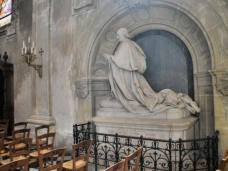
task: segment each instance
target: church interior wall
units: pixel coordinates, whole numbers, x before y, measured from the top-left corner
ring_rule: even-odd
[[[101,77],[95,80],[92,74],[92,55],[100,52],[96,46],[94,49],[94,44],[100,45],[103,41],[98,37],[117,15],[138,3],[144,5],[153,1],[144,0],[140,1],[136,0],[132,1],[96,0],[84,0],[84,5],[77,0],[71,0],[67,1],[59,0],[35,0],[31,1],[21,0],[17,3],[18,7],[16,19],[15,34],[10,36],[0,36],[0,52],[7,51],[9,55],[9,62],[14,63],[14,109],[15,121],[21,121],[29,119],[32,115],[42,113],[46,116],[54,118],[55,126],[57,133],[57,145],[60,146],[64,144],[70,145],[72,142],[72,124],[84,122],[91,120],[94,114],[95,107],[93,102],[95,98],[93,90],[99,90],[95,92],[98,99],[108,95],[110,90],[104,74],[103,68],[107,67],[105,63],[101,61],[97,66],[98,73]],[[204,30],[202,31],[208,42],[211,56],[211,70],[215,71],[220,70],[226,74],[228,59],[228,48],[227,50],[228,40],[228,2],[224,0],[220,0],[216,1],[212,0],[190,0],[186,1],[180,0],[168,0],[169,5],[176,6],[192,16]],[[219,146],[221,155],[228,146],[226,142],[228,138],[227,128],[226,109],[224,104],[228,103],[227,98],[219,92],[216,86],[218,78],[215,74],[212,78],[214,109],[213,115],[209,116],[215,118],[214,122],[211,126],[220,131],[219,137],[220,141]],[[41,48],[45,49],[41,60],[39,55],[39,59],[35,62],[43,64],[43,78],[40,79],[35,71],[24,63],[20,54],[23,40],[27,40],[29,35],[37,46],[37,51]],[[119,19],[119,23],[127,27],[131,26],[130,17],[128,21]],[[109,31],[112,31],[108,38],[112,39],[116,29],[114,24]],[[134,17],[144,17],[146,14],[140,12]],[[113,42],[110,47],[115,49],[116,42]],[[166,1],[161,0],[161,6]],[[101,52],[108,50],[104,49]]]

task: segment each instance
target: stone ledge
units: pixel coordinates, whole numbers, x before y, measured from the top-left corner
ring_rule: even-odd
[[[100,126],[104,127],[106,126],[110,128],[111,127],[116,128],[114,127],[123,128],[138,129],[151,130],[156,131],[154,130],[163,131],[184,131],[189,129],[194,126],[198,119],[199,118],[194,117],[190,117],[182,119],[172,120],[162,120],[158,119],[156,120],[146,119],[142,119],[137,118],[135,119],[131,118],[127,118],[107,117],[95,117],[92,119],[94,123],[95,121],[96,126]]]

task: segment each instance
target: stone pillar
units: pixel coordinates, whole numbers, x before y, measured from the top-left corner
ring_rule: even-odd
[[[228,137],[227,133],[228,127],[228,70],[226,69],[216,69],[218,70],[214,70],[210,71],[210,72],[213,77],[213,84],[215,97],[214,95],[215,103],[215,129],[219,131],[219,158],[222,159],[224,155],[225,150],[227,149],[228,143],[227,141]],[[219,67],[217,68],[221,68],[223,67]]]
[[[51,69],[52,64],[51,51],[51,43],[50,39],[51,21],[51,0],[33,0],[33,13],[32,40],[34,40],[37,51],[37,58],[35,63],[40,64],[41,62],[42,68],[42,77],[41,79],[36,71],[31,69],[33,72],[33,93],[34,91],[33,98],[33,112],[31,116],[27,121],[34,124],[44,124],[53,125],[55,124],[55,120],[52,114],[52,104]],[[42,47],[44,52],[41,57],[41,55],[39,52]]]

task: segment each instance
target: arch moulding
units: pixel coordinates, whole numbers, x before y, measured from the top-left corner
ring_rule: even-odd
[[[121,27],[126,27],[129,31],[131,36],[133,37],[143,32],[151,30],[164,30],[172,33],[181,39],[187,47],[191,55],[193,63],[194,81],[194,89],[195,99],[199,104],[201,108],[200,118],[201,136],[211,135],[214,131],[213,103],[213,95],[212,80],[208,71],[213,69],[214,65],[214,51],[215,45],[211,44],[209,33],[204,28],[202,23],[201,23],[189,12],[185,9],[173,4],[165,3],[151,3],[150,6],[139,5],[130,7],[122,7],[119,12],[114,14],[100,29],[89,47],[85,60],[88,60],[87,67],[83,68],[87,70],[87,77],[77,81],[76,87],[78,91],[78,95],[82,100],[86,100],[91,108],[90,113],[91,119],[96,113],[97,107],[100,101],[109,95],[110,91],[107,75],[108,71],[108,66],[103,56],[104,53],[112,54],[114,51],[118,43],[116,37],[116,31]]]

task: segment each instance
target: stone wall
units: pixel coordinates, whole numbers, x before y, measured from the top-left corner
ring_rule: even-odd
[[[55,123],[59,145],[68,144],[69,147],[72,142],[72,124],[91,120],[96,113],[97,103],[109,94],[109,86],[107,80],[108,67],[102,55],[104,53],[112,53],[117,45],[117,41],[115,37],[115,31],[120,27],[127,27],[132,36],[153,29],[161,29],[173,33],[183,41],[189,50],[193,60],[195,98],[202,108],[201,121],[201,136],[211,135],[215,129],[220,130],[220,148],[221,154],[228,145],[227,141],[228,133],[224,130],[228,129],[224,105],[228,101],[224,92],[226,81],[219,81],[225,79],[228,60],[228,17],[227,12],[228,2],[224,0],[190,0],[186,1],[180,0],[131,0],[66,0],[35,0],[31,1],[19,0],[17,6],[15,31],[14,35],[7,35],[0,37],[0,52],[8,51],[10,60],[14,65],[14,73],[15,121],[29,119],[35,122]],[[22,41],[30,35],[35,42],[38,50],[43,47],[44,51],[43,56],[38,58],[36,63],[43,63],[43,77],[39,78],[36,72],[25,64],[20,55]],[[213,73],[211,78],[209,70]],[[221,80],[219,76],[223,75]]]

